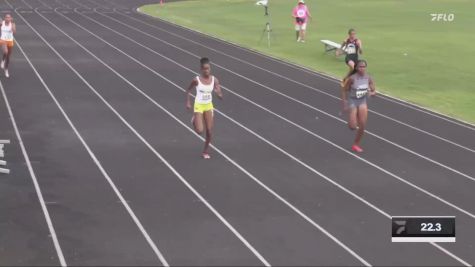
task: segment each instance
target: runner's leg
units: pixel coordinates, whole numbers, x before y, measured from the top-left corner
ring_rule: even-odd
[[[212,136],[212,132],[214,124],[213,112],[214,111],[210,110],[203,113],[203,114],[206,130],[206,138],[203,152],[204,154],[208,154],[209,152],[209,146],[211,142]]]

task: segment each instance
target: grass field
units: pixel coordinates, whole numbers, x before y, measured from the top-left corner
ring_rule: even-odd
[[[256,6],[254,0],[194,0],[188,1],[166,3],[162,6],[152,4],[140,8],[142,12],[231,41],[276,57],[285,59],[337,77],[343,76],[347,69],[342,58],[324,54],[320,39],[328,39],[339,42],[345,38],[348,28],[355,28],[365,48],[363,58],[369,61],[369,71],[374,77],[380,91],[471,122],[475,122],[475,88],[474,83],[475,65],[475,0],[306,0],[314,18],[308,27],[307,43],[296,43],[294,39],[295,34],[290,13],[297,1],[287,0],[270,0],[270,8],[274,39],[270,50],[264,42],[258,43],[266,21],[263,8]],[[430,13],[452,13],[456,16],[453,22],[436,22],[431,19]]]

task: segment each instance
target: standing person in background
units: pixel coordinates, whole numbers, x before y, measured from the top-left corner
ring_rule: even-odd
[[[307,20],[312,18],[310,12],[308,8],[305,4],[304,0],[299,0],[297,6],[293,9],[292,16],[294,19],[296,34],[297,42],[305,42],[306,29],[307,25]]]
[[[5,72],[5,76],[9,79],[9,73],[8,69],[11,55],[13,50],[14,42],[14,38],[13,36],[16,32],[16,26],[11,15],[7,13],[4,18],[4,19],[1,23],[1,30],[0,43],[3,52],[3,56],[1,61],[0,66]]]
[[[349,29],[348,34],[348,39],[344,40],[341,46],[341,50],[346,51],[345,63],[346,63],[349,68],[349,72],[348,73],[344,78],[342,82],[342,88],[344,85],[346,80],[353,71],[355,67],[355,64],[358,62],[359,58],[359,54],[363,54],[362,46],[362,42],[356,36],[356,30],[354,29]]]

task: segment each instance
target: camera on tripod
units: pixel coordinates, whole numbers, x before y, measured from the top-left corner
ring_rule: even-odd
[[[261,0],[255,3],[257,4],[255,5],[259,5],[264,7],[265,9],[265,16],[268,16],[269,15],[268,10],[268,0]]]
[[[261,37],[260,42],[261,42],[265,34],[266,35],[267,33],[267,43],[268,47],[270,47],[271,39],[271,30],[272,32],[270,20],[269,8],[268,3],[269,5],[269,0],[261,0],[257,2],[256,1],[256,5],[261,6],[263,6],[265,10],[265,16],[267,17],[267,21]]]

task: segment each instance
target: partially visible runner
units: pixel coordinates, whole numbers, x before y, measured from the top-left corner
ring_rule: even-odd
[[[293,8],[292,17],[294,18],[294,22],[295,26],[297,42],[305,42],[307,23],[308,18],[312,18],[310,12],[308,8],[305,4],[304,0],[299,0],[297,6]]]
[[[0,66],[5,71],[5,75],[8,79],[9,73],[8,69],[10,61],[10,57],[12,53],[14,44],[14,38],[13,36],[16,32],[16,26],[11,15],[12,14],[6,14],[3,21],[1,23],[1,30],[0,43],[2,48],[3,54],[2,60]]]
[[[350,74],[354,69],[355,65],[359,58],[359,54],[363,54],[362,46],[362,42],[356,36],[356,32],[353,28],[348,31],[348,39],[344,40],[341,46],[341,50],[346,50],[346,53],[345,62],[349,68],[349,72],[348,73],[344,78],[342,82],[342,87],[345,82],[345,80]]]
[[[203,159],[210,159],[209,146],[211,142],[213,125],[214,124],[212,95],[214,91],[221,100],[223,95],[218,79],[211,74],[211,65],[208,58],[200,58],[201,74],[193,79],[187,91],[186,104],[187,109],[191,109],[191,95],[194,88],[196,89],[196,94],[194,104],[194,114],[192,118],[192,122],[197,133],[201,135],[206,127],[206,138],[204,148],[202,155]]]
[[[357,130],[356,137],[351,148],[354,152],[360,153],[364,150],[359,146],[364,133],[367,121],[367,115],[368,111],[367,102],[368,95],[372,96],[376,95],[376,90],[375,85],[371,77],[366,72],[367,62],[363,60],[356,61],[355,69],[350,73],[342,90],[343,111],[348,111],[349,115],[348,125],[351,130]]]

